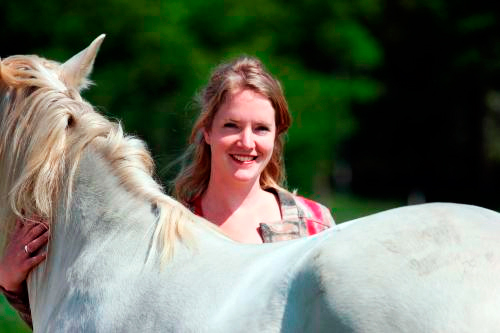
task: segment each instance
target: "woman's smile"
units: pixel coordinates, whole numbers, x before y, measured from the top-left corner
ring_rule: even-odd
[[[237,154],[230,154],[230,155],[235,161],[248,164],[256,160],[258,156],[254,156]]]

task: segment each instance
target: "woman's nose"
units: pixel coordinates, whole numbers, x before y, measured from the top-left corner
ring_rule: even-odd
[[[239,141],[242,147],[250,149],[253,149],[255,145],[255,143],[253,139],[253,133],[251,129],[245,129],[241,131]]]

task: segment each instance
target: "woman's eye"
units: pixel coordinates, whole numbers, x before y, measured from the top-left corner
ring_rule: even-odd
[[[268,132],[269,130],[270,129],[266,126],[258,126],[256,129],[256,131],[261,132]]]
[[[225,123],[223,127],[228,128],[235,128],[237,127],[236,124],[232,123]]]

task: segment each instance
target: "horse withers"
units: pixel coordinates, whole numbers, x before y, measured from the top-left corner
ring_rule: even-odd
[[[48,219],[51,229],[47,260],[30,274],[28,282],[34,332],[115,331],[238,332],[495,332],[500,326],[500,245],[500,214],[480,207],[445,203],[437,203],[398,208],[345,223],[310,237],[286,242],[258,245],[239,244],[165,194],[152,177],[154,163],[142,141],[124,134],[119,124],[106,119],[81,98],[79,91],[89,85],[88,76],[104,36],[99,36],[89,47],[62,64],[35,56],[14,56],[1,60],[0,67],[0,217],[4,239],[23,209],[28,213],[34,212]]]

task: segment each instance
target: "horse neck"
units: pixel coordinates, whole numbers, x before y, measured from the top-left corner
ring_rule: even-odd
[[[41,320],[48,319],[47,310],[56,306],[67,294],[75,291],[84,279],[92,281],[93,275],[103,275],[115,271],[118,265],[125,265],[130,257],[134,260],[143,264],[147,262],[150,255],[156,256],[153,239],[157,221],[157,213],[149,202],[126,191],[112,171],[108,163],[97,153],[87,147],[83,154],[74,181],[70,205],[66,206],[65,199],[61,199],[51,230],[51,239],[49,245],[47,260],[31,273],[28,282],[31,309],[34,321],[37,316]]]

